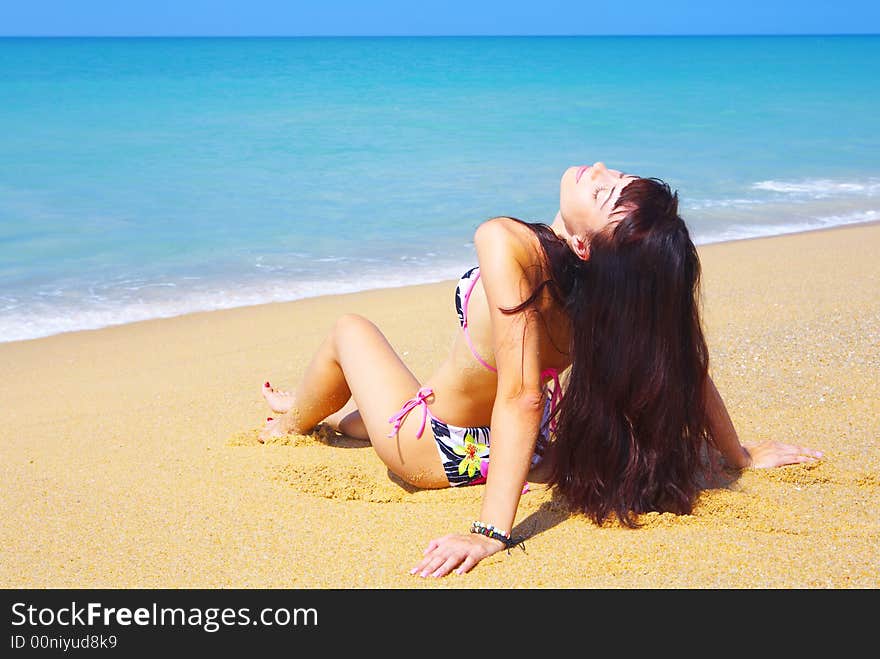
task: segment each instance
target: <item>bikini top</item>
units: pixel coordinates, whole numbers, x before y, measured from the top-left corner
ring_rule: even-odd
[[[479,363],[492,372],[497,372],[497,368],[486,362],[477,351],[473,343],[468,330],[467,308],[471,295],[480,276],[479,266],[475,266],[466,272],[460,279],[456,288],[455,297],[455,303],[456,309],[465,339],[473,355]],[[562,394],[560,385],[558,369],[548,368],[541,372],[542,381],[552,379],[554,387],[549,391],[550,409],[550,429],[555,432],[556,426],[555,412]]]

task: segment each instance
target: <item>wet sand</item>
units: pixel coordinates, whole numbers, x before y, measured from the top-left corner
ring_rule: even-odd
[[[377,323],[419,378],[425,378],[442,359],[458,327],[453,305],[454,281],[210,312],[0,344],[0,479],[2,483],[0,585],[5,588],[485,588],[876,588],[880,583],[880,447],[880,225],[875,224],[702,246],[704,314],[715,379],[743,441],[770,439],[800,443],[826,452],[821,463],[743,472],[729,487],[705,491],[692,515],[645,514],[642,529],[630,530],[613,523],[598,528],[584,517],[568,515],[551,493],[536,485],[522,498],[516,532],[528,534],[527,552],[500,553],[483,561],[470,574],[433,580],[408,575],[431,537],[467,529],[479,511],[482,487],[417,491],[392,478],[368,444],[323,431],[263,445],[254,438],[268,412],[259,389],[264,380],[292,387],[338,315],[359,312]]]

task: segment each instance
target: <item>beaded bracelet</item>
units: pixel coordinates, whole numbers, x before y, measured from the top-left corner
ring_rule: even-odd
[[[490,524],[486,524],[480,521],[474,521],[469,532],[480,534],[499,541],[504,544],[509,553],[511,547],[520,546],[525,551],[524,543],[522,539],[514,539],[507,533],[497,528]]]

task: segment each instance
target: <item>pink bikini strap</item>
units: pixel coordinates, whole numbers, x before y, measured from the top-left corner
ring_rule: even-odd
[[[421,438],[425,428],[428,412],[427,403],[425,399],[433,394],[433,390],[428,387],[422,387],[418,391],[415,397],[407,401],[397,413],[389,418],[389,423],[393,424],[393,431],[387,437],[392,438],[398,434],[401,424],[409,413],[416,407],[422,405],[422,419],[420,428],[415,437]]]
[[[549,427],[552,432],[555,432],[557,426],[555,414],[562,397],[562,392],[559,378],[559,374],[557,370],[553,368],[548,368],[541,373],[541,378],[552,377],[554,385],[550,394],[550,418]]]
[[[480,272],[478,269],[476,274],[472,280],[464,296],[463,305],[463,319],[462,328],[468,345],[473,355],[479,363],[492,372],[497,372],[498,369],[489,364],[480,356],[472,342],[471,338],[468,331],[468,317],[467,312],[469,300],[476,284],[480,276]]]

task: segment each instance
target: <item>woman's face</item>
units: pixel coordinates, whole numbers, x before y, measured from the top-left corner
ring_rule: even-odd
[[[622,207],[612,211],[621,192],[626,185],[638,177],[615,170],[606,168],[602,162],[597,162],[590,166],[570,166],[563,174],[560,184],[560,213],[568,235],[584,237],[602,230],[610,223],[622,219],[628,210]]]

